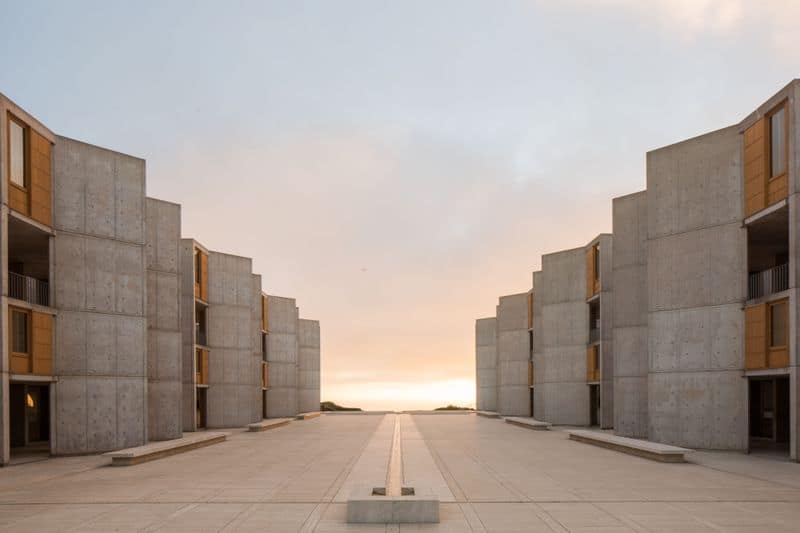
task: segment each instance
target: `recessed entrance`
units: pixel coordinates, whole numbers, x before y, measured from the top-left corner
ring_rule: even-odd
[[[9,391],[10,436],[10,443],[12,459],[40,455],[48,455],[50,450],[49,385],[18,383],[11,383]]]
[[[267,391],[262,391],[262,419],[267,419]]]
[[[196,429],[204,429],[207,425],[207,389],[204,387],[196,387]]]
[[[787,375],[777,377],[751,377],[749,381],[749,428],[750,452],[764,451],[788,454],[790,439],[790,408],[789,379]]]
[[[529,404],[530,412],[530,417],[535,417],[534,412],[535,414],[534,407],[534,388],[530,386],[529,391],[529,400],[530,406]]]
[[[599,385],[595,384],[593,385],[589,385],[590,399],[590,425],[595,426],[599,425],[600,415],[600,394]]]

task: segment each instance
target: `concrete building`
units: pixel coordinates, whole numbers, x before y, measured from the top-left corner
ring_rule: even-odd
[[[800,169],[800,81],[794,80],[736,124],[647,153],[647,190],[613,200],[613,239],[608,234],[589,244],[582,281],[581,248],[542,257],[542,271],[533,274],[533,356],[534,416],[556,424],[591,424],[593,413],[582,411],[595,385],[599,391],[598,424],[623,435],[694,448],[751,451],[767,448],[800,459],[800,384],[798,377],[800,250],[800,184],[796,175]],[[585,363],[578,361],[577,346],[588,345]],[[580,371],[585,370],[589,388],[576,386]],[[611,252],[591,256],[592,247]],[[594,328],[584,329],[585,312]],[[589,275],[592,263],[600,274]],[[479,374],[487,374],[486,365],[481,364]],[[482,345],[476,341],[476,358]]]
[[[266,360],[267,306],[262,294],[261,277],[253,273],[250,259],[210,251],[192,239],[181,240],[180,205],[145,197],[145,160],[56,135],[28,113],[0,94],[0,176],[2,199],[0,214],[0,286],[3,292],[0,308],[0,465],[32,453],[60,455],[89,454],[142,445],[152,440],[168,440],[202,427],[234,427],[260,420],[266,414],[265,391],[269,385]],[[279,334],[291,332],[289,356],[294,358],[291,376],[281,383],[288,407],[281,412],[295,414],[298,401],[309,410],[319,410],[319,322],[303,321],[303,355],[298,368],[297,307],[291,299],[291,319],[276,313]],[[302,392],[296,387],[299,372]]]
[[[505,415],[516,416],[530,416],[530,393],[528,377],[531,353],[529,342],[529,293],[522,293],[500,297],[497,309],[497,411]]]

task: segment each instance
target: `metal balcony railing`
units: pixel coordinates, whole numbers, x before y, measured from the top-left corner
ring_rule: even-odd
[[[39,280],[31,277],[9,272],[9,296],[16,299],[25,301],[35,305],[49,306],[49,289],[48,282]]]
[[[782,264],[760,272],[750,274],[748,280],[748,300],[760,298],[784,291],[788,289],[789,281],[789,273],[788,264]]]

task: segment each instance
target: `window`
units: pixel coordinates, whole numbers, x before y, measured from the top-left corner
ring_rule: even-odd
[[[779,176],[786,172],[787,154],[785,107],[783,106],[769,116],[770,163],[770,179]]]
[[[786,315],[787,309],[787,303],[784,301],[770,305],[769,311],[770,329],[770,347],[782,347],[787,345],[787,319]]]
[[[201,261],[201,254],[199,250],[195,248],[194,253],[195,283],[200,285],[201,281],[201,272],[202,268]]]
[[[21,354],[25,355],[29,354],[29,313],[25,311],[15,310],[11,310],[12,318],[12,352],[16,354]]]
[[[9,124],[9,178],[12,183],[22,188],[26,188],[26,137],[25,126],[10,117]]]
[[[599,370],[600,365],[599,354],[599,346],[594,346],[593,351],[593,366],[594,370]]]

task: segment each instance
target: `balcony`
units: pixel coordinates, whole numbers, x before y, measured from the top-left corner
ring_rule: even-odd
[[[594,324],[590,325],[589,336],[589,344],[592,344],[600,340],[600,333],[599,322]]]
[[[13,298],[37,305],[45,306],[49,306],[49,286],[48,282],[27,276],[21,275],[13,272],[9,272],[9,296]]]
[[[748,280],[748,300],[752,300],[766,297],[789,289],[789,271],[788,264],[782,264],[759,272],[750,274]]]

